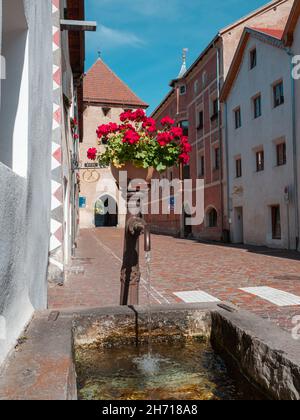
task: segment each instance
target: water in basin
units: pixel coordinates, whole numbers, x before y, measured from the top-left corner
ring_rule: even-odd
[[[243,393],[239,391],[235,383],[230,377],[223,362],[214,352],[209,343],[199,339],[172,344],[152,344],[151,354],[148,353],[148,346],[142,346],[138,347],[130,346],[96,350],[78,350],[76,357],[79,398],[83,400],[218,400],[233,400],[244,399]]]

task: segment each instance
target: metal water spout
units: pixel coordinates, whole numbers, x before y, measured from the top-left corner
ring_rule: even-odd
[[[140,259],[139,238],[144,232],[144,249],[146,253],[151,251],[151,236],[150,227],[140,215],[138,216],[131,216],[127,219],[125,231],[123,262],[121,273],[121,290],[120,305],[126,306],[130,305],[134,306],[139,304],[139,288],[141,276],[140,267]]]

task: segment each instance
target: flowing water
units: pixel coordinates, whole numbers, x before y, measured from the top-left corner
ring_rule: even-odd
[[[129,346],[97,350],[77,351],[76,360],[77,364],[78,386],[79,398],[83,400],[213,400],[231,400],[244,399],[243,393],[239,392],[235,383],[229,376],[223,362],[214,352],[206,341],[196,340],[185,342],[178,342],[173,344],[159,343],[152,343],[152,355],[150,359],[147,345],[138,347]]]
[[[214,352],[210,345],[202,339],[197,339],[170,344],[153,342],[152,331],[151,300],[151,254],[149,251],[146,255],[147,322],[148,334],[148,345],[138,347],[128,346],[97,350],[77,350],[76,355],[76,367],[78,378],[78,387],[79,399],[86,400],[228,400],[244,399],[242,394],[227,373],[225,366],[222,361]]]

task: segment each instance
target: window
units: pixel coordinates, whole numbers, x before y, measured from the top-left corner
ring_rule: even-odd
[[[239,159],[236,159],[236,178],[241,178],[242,176],[242,162],[241,158],[237,158]]]
[[[271,207],[272,221],[272,239],[276,240],[280,240],[281,238],[281,217],[280,206],[273,206]]]
[[[220,150],[219,148],[215,148],[215,154],[214,159],[215,157],[215,170],[219,170],[220,168]]]
[[[189,123],[186,119],[185,121],[181,121],[179,124],[179,125],[183,130],[183,134],[184,136],[188,136],[189,134]]]
[[[201,155],[200,158],[200,162],[199,177],[202,178],[204,177],[205,173],[205,160],[204,155]]]
[[[255,119],[259,118],[262,114],[261,103],[261,94],[253,99],[254,115],[254,119]]]
[[[277,156],[277,166],[282,166],[286,164],[287,163],[286,152],[286,143],[281,143],[276,146]]]
[[[198,125],[197,129],[200,130],[202,130],[204,126],[204,115],[203,111],[200,111],[198,115]]]
[[[218,217],[216,209],[212,208],[214,209],[210,209],[208,213],[208,226],[209,228],[213,228],[217,227],[218,223]]]
[[[198,94],[199,90],[199,83],[197,79],[194,83],[194,92],[195,96]]]
[[[274,105],[274,109],[275,108],[283,104],[284,104],[284,92],[283,83],[282,81],[273,86]]]
[[[202,75],[202,86],[205,87],[207,83],[207,73],[205,70]]]
[[[212,105],[212,114],[211,119],[212,121],[217,119],[218,117],[219,110],[219,106],[218,99],[214,99],[216,100],[213,100]]]
[[[257,65],[257,52],[256,48],[251,51],[250,52],[250,69],[254,69]]]
[[[183,168],[183,179],[185,180],[190,179],[190,166],[188,165],[184,165]]]
[[[235,127],[236,129],[240,128],[242,124],[241,117],[241,109],[239,108],[234,111],[235,117]]]
[[[103,114],[106,118],[107,117],[110,116],[111,108],[104,108],[106,107],[102,108]]]
[[[180,93],[180,95],[185,95],[186,93],[186,86],[185,85],[181,85],[179,89]]]
[[[258,172],[264,171],[264,151],[262,150],[257,152],[256,153],[256,168],[257,172]]]

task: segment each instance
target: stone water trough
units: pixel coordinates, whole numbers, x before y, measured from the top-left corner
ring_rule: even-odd
[[[148,313],[146,308],[117,307],[102,309],[39,313],[33,319],[16,348],[1,371],[0,380],[0,399],[21,400],[77,400],[77,382],[74,353],[81,349],[92,349],[117,345],[136,345],[147,341],[148,333],[147,325]],[[179,339],[190,337],[202,337],[209,340],[213,348],[224,360],[230,373],[243,387],[248,389],[249,399],[300,400],[300,345],[289,333],[279,329],[274,325],[256,316],[227,304],[184,304],[171,306],[152,307],[152,328],[153,340],[170,344]]]

